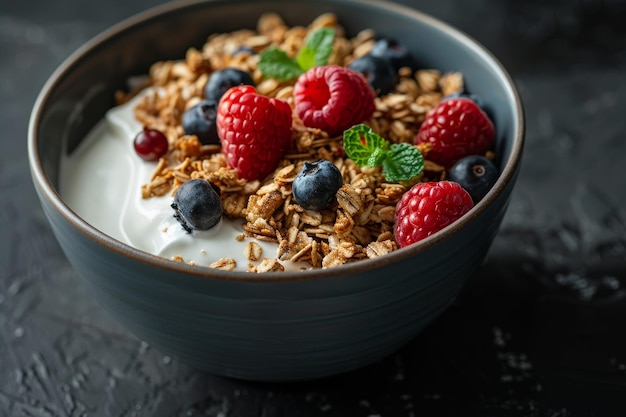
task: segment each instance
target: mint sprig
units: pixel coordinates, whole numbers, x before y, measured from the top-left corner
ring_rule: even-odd
[[[305,41],[305,45],[299,50],[297,56],[294,58],[289,57],[286,52],[280,49],[273,47],[261,53],[258,67],[265,77],[273,78],[284,81],[295,78],[315,66],[321,66],[326,64],[331,54],[335,35],[334,29],[324,27],[316,30],[310,33]]]
[[[377,134],[368,126],[360,123],[345,131],[343,135],[344,149],[347,155],[360,167],[367,166],[372,167],[381,166],[386,180],[390,182],[400,182],[409,181],[421,174],[424,168],[424,159],[418,148],[407,143],[390,144],[387,140]]]
[[[272,48],[261,53],[258,68],[260,69],[264,76],[281,80],[289,80],[298,76],[304,72],[296,61],[287,55],[284,51],[277,48]]]
[[[321,66],[327,63],[332,51],[335,33],[333,29],[323,27],[325,28],[320,28],[310,33],[307,38],[305,44],[296,57],[297,64],[305,71],[315,66]]]
[[[343,135],[344,149],[347,155],[360,167],[365,166],[373,167],[382,165],[384,159],[387,155],[390,146],[388,141],[373,132],[370,127],[364,124],[358,124],[345,131]]]
[[[391,146],[386,158],[383,161],[383,171],[387,180],[393,182],[408,181],[418,175],[423,171],[424,165],[423,157],[418,148],[407,143],[398,143]]]

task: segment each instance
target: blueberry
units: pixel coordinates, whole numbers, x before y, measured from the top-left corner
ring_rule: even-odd
[[[372,88],[379,96],[387,94],[394,88],[396,81],[396,72],[389,61],[368,54],[356,59],[347,66],[354,71],[361,73],[366,79]]]
[[[196,135],[202,144],[219,144],[220,140],[217,133],[216,119],[217,113],[217,102],[213,100],[204,100],[185,111],[182,116],[182,124],[185,134],[190,135]]]
[[[451,166],[449,172],[449,179],[460,184],[470,195],[475,204],[483,198],[495,183],[499,176],[499,171],[495,164],[489,159],[485,157],[477,155],[471,155],[461,159]]]
[[[461,90],[447,95],[442,98],[442,101],[447,99],[460,98],[467,98],[472,100],[484,111],[485,111],[484,104],[482,97],[477,94],[467,92],[463,90]]]
[[[240,54],[244,54],[255,55],[256,51],[251,47],[246,45],[242,45],[235,49],[231,54],[233,56],[239,55]]]
[[[382,38],[377,40],[370,53],[370,55],[389,61],[396,72],[400,68],[405,67],[416,68],[413,58],[407,49],[400,43],[393,39],[386,38]]]
[[[194,230],[208,230],[218,224],[222,216],[223,212],[222,200],[220,196],[213,185],[204,179],[194,179],[184,182],[178,189],[171,205],[175,212],[174,216],[186,231],[190,233]]]
[[[295,200],[299,205],[305,209],[318,211],[326,208],[334,201],[337,192],[343,184],[343,178],[338,168],[331,162],[327,160],[322,160],[314,162],[305,162],[302,170],[296,177],[292,185],[292,193]]]
[[[249,85],[256,86],[250,74],[240,69],[230,67],[212,72],[205,87],[205,99],[219,101],[223,94],[231,87],[242,85]]]

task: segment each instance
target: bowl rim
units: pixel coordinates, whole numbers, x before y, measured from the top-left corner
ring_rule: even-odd
[[[495,69],[507,91],[507,102],[514,104],[515,113],[513,130],[515,134],[513,139],[510,158],[501,168],[500,176],[486,196],[461,218],[443,229],[420,241],[377,258],[363,260],[331,268],[294,271],[255,273],[244,271],[223,271],[199,265],[191,265],[164,258],[133,247],[110,236],[86,222],[66,204],[46,175],[38,151],[38,129],[43,111],[54,89],[67,72],[80,63],[82,57],[109,39],[122,34],[136,25],[178,10],[205,4],[209,7],[214,4],[232,4],[233,0],[178,0],[155,6],[135,14],[109,27],[91,38],[66,58],[47,79],[35,101],[28,124],[28,156],[32,179],[42,198],[75,229],[97,244],[141,263],[180,274],[206,279],[264,282],[281,282],[340,278],[383,267],[417,255],[454,236],[457,232],[475,219],[490,206],[516,176],[521,160],[525,138],[525,125],[523,105],[515,84],[508,72],[496,57],[473,37],[446,23],[417,9],[387,0],[339,0],[354,7],[365,6],[393,11],[419,21],[444,33],[461,43]],[[239,4],[256,0],[238,0]]]

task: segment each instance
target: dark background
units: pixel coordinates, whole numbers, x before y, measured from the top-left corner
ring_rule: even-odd
[[[474,276],[457,302],[409,345],[388,359],[359,371],[321,381],[295,384],[265,384],[236,381],[200,373],[162,354],[129,333],[103,311],[72,270],[53,237],[32,188],[26,154],[26,132],[29,113],[39,90],[52,71],[83,42],[113,23],[161,2],[157,0],[51,1],[3,0],[0,6],[0,390],[0,416],[208,416],[212,417],[279,416],[377,417],[400,416],[626,416],[626,190],[623,179],[626,144],[626,3],[618,0],[556,0],[404,1],[462,29],[490,49],[507,67],[520,90],[526,111],[527,145],[520,179],[503,226],[482,269]]]

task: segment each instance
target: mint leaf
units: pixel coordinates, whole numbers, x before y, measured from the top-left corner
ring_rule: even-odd
[[[304,72],[300,66],[290,57],[284,51],[277,48],[271,48],[261,53],[258,67],[266,77],[274,78],[285,81],[297,77]]]
[[[326,65],[331,54],[335,35],[334,29],[322,27],[316,30],[308,35],[305,44],[296,57],[296,61],[299,67],[304,71],[305,71],[316,66]]]
[[[396,182],[407,181],[422,173],[424,166],[424,160],[422,155],[418,148],[407,143],[392,144],[388,153],[387,151],[386,157],[382,164],[383,166],[383,172],[387,181]]]
[[[275,47],[267,50],[261,53],[258,67],[265,77],[273,78],[284,81],[290,80],[297,77],[312,67],[317,66],[326,65],[327,61],[331,54],[335,33],[333,29],[329,28],[319,28],[308,35],[304,46],[300,49],[295,59],[291,58],[286,52]]]
[[[344,148],[347,155],[359,166],[369,166],[371,167],[380,166],[386,158],[389,147],[389,142],[371,130],[371,128],[364,124],[359,124],[345,131],[343,136]]]
[[[354,161],[359,167],[368,166],[372,167],[382,166],[386,181],[393,182],[405,182],[411,180],[421,174],[424,168],[424,159],[418,148],[407,143],[391,144],[385,139],[373,132],[371,128],[364,124],[359,124],[345,131],[343,135],[344,148],[346,155]]]

